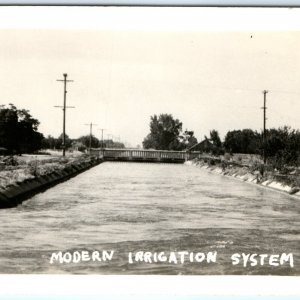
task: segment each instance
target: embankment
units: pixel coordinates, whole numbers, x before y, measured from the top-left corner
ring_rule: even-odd
[[[190,165],[209,170],[211,172],[230,177],[246,182],[259,185],[265,187],[279,191],[284,192],[289,194],[300,198],[300,194],[299,177],[295,180],[287,180],[288,176],[280,174],[273,172],[266,172],[262,175],[260,171],[254,170],[246,166],[239,166],[238,164],[221,162],[217,160],[213,160],[193,159],[195,160],[188,161],[184,164]]]
[[[87,170],[92,167],[97,165],[103,162],[103,160],[95,157],[90,157],[83,159],[78,159],[58,170],[51,171],[50,173],[42,175],[38,175],[32,178],[26,179],[20,182],[17,181],[7,186],[0,188],[0,208],[9,208],[14,207],[21,203],[25,200],[40,192],[44,191],[50,187],[67,180]]]

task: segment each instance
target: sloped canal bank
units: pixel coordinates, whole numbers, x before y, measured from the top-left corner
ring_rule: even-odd
[[[36,161],[30,161],[31,164],[23,164],[19,168],[15,166],[2,171],[0,173],[2,180],[2,184],[0,187],[0,208],[9,208],[14,207],[31,197],[37,193],[42,192],[55,185],[69,179],[90,168],[97,165],[103,161],[99,158],[87,156],[82,156],[74,158],[49,158],[46,162],[44,159],[43,163],[39,163]],[[15,160],[15,164],[17,164],[17,160]]]
[[[255,167],[243,166],[235,163],[222,161],[213,158],[209,159],[200,159],[196,159],[185,162],[186,165],[191,166],[210,171],[211,172],[249,183],[256,184],[262,187],[268,188],[291,195],[300,200],[300,172],[299,168],[292,172],[292,174],[280,174],[279,172],[271,171],[267,171],[262,174]]]

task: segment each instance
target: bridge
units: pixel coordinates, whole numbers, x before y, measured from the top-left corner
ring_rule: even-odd
[[[158,150],[131,149],[120,149],[104,148],[102,149],[91,149],[90,152],[91,155],[96,155],[102,158],[106,161],[126,161],[137,162],[170,163],[183,163],[187,160],[189,160],[199,156],[199,152],[174,151]]]

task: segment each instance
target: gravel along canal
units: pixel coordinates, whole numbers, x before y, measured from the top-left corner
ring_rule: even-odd
[[[300,275],[299,256],[299,237],[300,225],[299,220],[300,204],[299,200],[284,194],[214,174],[191,166],[172,164],[105,162],[71,179],[35,196],[16,208],[0,210],[1,229],[0,260],[0,273],[55,273],[78,274],[195,274],[210,275],[249,274]]]

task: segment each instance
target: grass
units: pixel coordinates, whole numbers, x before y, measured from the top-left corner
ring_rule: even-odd
[[[75,153],[67,152],[66,157],[62,157],[60,152],[52,152],[49,154],[35,155],[31,155],[11,156],[0,156],[0,189],[5,189],[5,188],[18,182],[21,182],[27,179],[33,178],[37,176],[49,174],[55,171],[61,170],[67,166],[67,165],[79,160],[86,158],[86,155]]]

